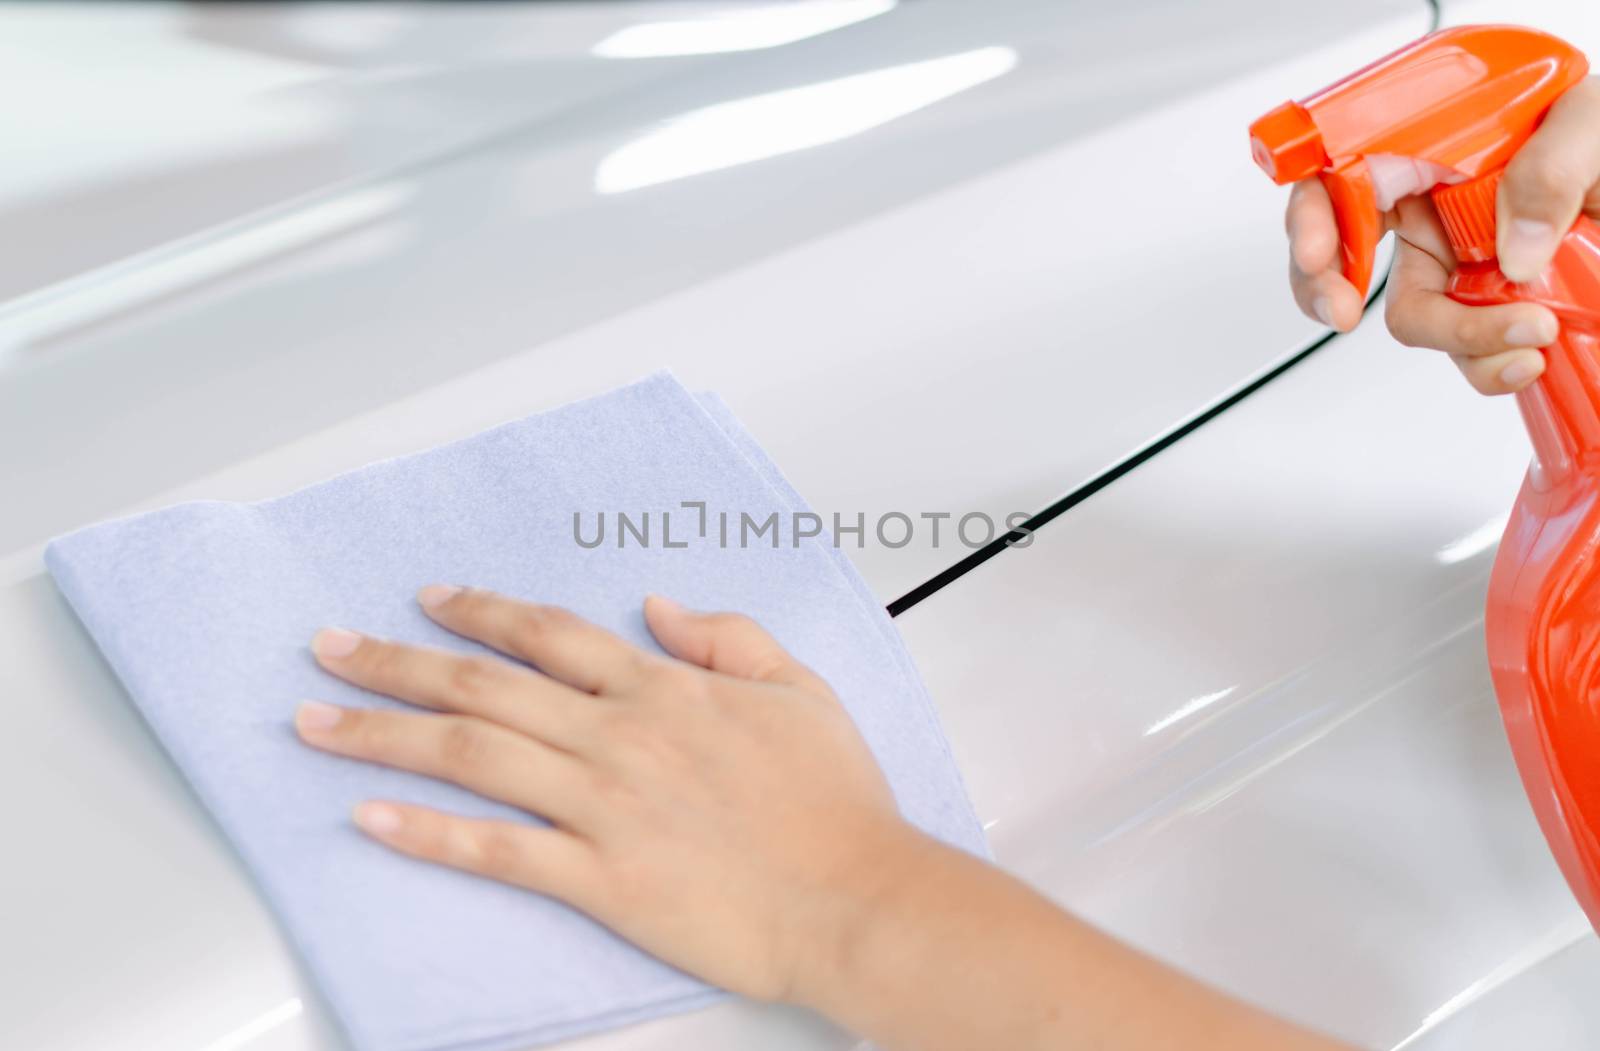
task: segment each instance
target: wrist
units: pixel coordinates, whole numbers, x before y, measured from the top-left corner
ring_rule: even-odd
[[[789,984],[780,999],[812,1009],[847,1025],[858,1022],[864,1002],[870,1003],[875,993],[874,975],[881,973],[882,963],[904,953],[907,930],[914,930],[919,907],[915,902],[917,886],[961,855],[899,818],[862,835],[863,849],[839,871],[803,934]]]

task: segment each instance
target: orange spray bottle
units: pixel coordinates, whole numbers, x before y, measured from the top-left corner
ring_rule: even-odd
[[[1551,265],[1534,281],[1516,285],[1500,274],[1496,260],[1496,193],[1504,167],[1559,96],[1588,73],[1583,54],[1555,37],[1514,26],[1465,26],[1433,33],[1298,103],[1285,103],[1251,125],[1251,147],[1256,162],[1280,185],[1318,175],[1333,201],[1340,233],[1344,274],[1366,296],[1389,186],[1427,187],[1460,263],[1446,291],[1460,303],[1483,305],[1528,301],[1550,307],[1562,324],[1558,341],[1546,349],[1547,369],[1538,382],[1516,396],[1535,451],[1492,570],[1486,613],[1487,645],[1494,685],[1524,786],[1558,863],[1593,926],[1600,930],[1600,227],[1582,216],[1565,236]]]

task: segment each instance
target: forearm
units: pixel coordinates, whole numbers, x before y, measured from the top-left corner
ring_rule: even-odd
[[[1344,1046],[1295,1028],[1230,999],[1133,950],[1070,916],[1019,882],[978,860],[917,835],[893,849],[897,860],[866,880],[861,897],[844,908],[843,933],[810,974],[799,979],[793,996],[892,1051],[964,1051],[982,1046],[1012,1049],[1182,1051],[1334,1051]]]

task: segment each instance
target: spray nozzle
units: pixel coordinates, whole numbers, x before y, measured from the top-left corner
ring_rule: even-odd
[[[1301,104],[1292,101],[1284,103],[1255,122],[1250,129],[1252,154],[1256,164],[1280,185],[1309,178],[1328,166],[1329,159],[1323,147],[1321,135],[1312,116]]]
[[[1331,197],[1340,233],[1344,274],[1364,297],[1368,289],[1377,245],[1383,231],[1380,211],[1392,205],[1396,191],[1430,189],[1456,254],[1465,262],[1495,258],[1495,192],[1503,167],[1537,127],[1553,101],[1588,73],[1583,54],[1554,36],[1516,26],[1463,26],[1428,35],[1302,101],[1282,104],[1255,122],[1250,129],[1253,159],[1277,184],[1318,176]]]

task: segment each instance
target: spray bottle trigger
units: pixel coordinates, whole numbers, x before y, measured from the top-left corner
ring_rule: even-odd
[[[1357,156],[1323,172],[1320,178],[1331,199],[1339,232],[1343,274],[1355,287],[1360,297],[1365,300],[1370,286],[1377,245],[1383,234],[1372,178],[1365,159]]]

